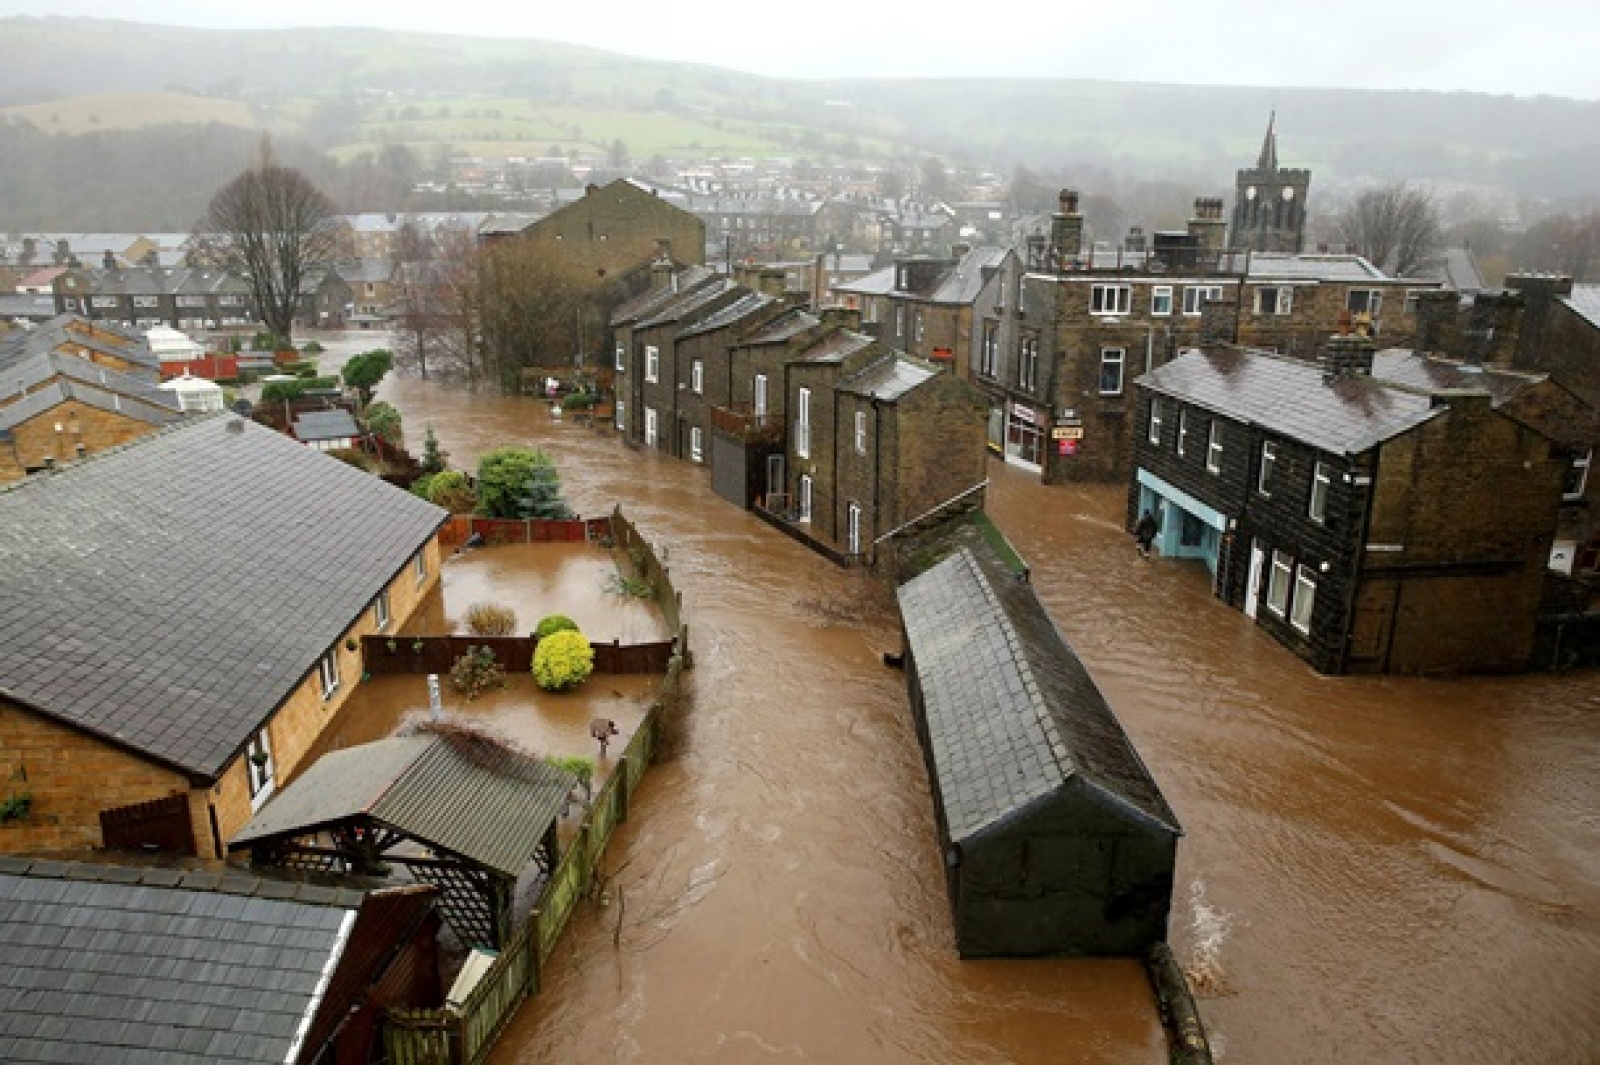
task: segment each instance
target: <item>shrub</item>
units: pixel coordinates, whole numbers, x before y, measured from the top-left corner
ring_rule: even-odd
[[[447,467],[448,452],[444,451],[440,445],[434,432],[433,428],[430,424],[425,432],[423,457],[420,464],[422,469],[427,473],[434,474],[444,472]]]
[[[363,471],[370,471],[370,465],[366,456],[358,450],[341,448],[329,450],[326,454]]]
[[[505,671],[490,648],[486,646],[469,646],[465,652],[456,660],[451,669],[451,681],[454,688],[463,693],[469,701],[486,691],[506,685]]]
[[[551,459],[542,451],[508,446],[494,449],[484,454],[479,463],[477,513],[482,516],[500,518],[571,518],[573,514],[560,495],[560,482]]]
[[[436,476],[432,474],[424,474],[413,481],[409,489],[414,495],[431,502],[431,485]]]
[[[314,379],[318,377],[318,370],[316,362],[303,361],[283,368],[288,372],[293,373],[297,378],[306,379]]]
[[[597,396],[593,392],[577,391],[564,396],[561,402],[562,410],[589,410],[593,408],[597,400]]]
[[[585,756],[572,756],[550,755],[543,760],[548,764],[568,772],[577,778],[586,795],[592,795],[592,785],[595,763],[593,759]]]
[[[543,639],[558,632],[567,631],[579,631],[579,627],[569,616],[558,614],[546,615],[539,621],[535,631],[535,637]]]
[[[577,630],[567,630],[554,633],[538,642],[532,662],[532,672],[537,684],[545,690],[558,691],[575,687],[583,682],[593,671],[593,650],[585,636]]]
[[[300,350],[305,354],[315,355],[323,353],[325,349],[318,341],[313,340],[302,345]]]
[[[362,416],[369,431],[391,444],[398,446],[403,442],[403,428],[402,417],[398,409],[386,402],[377,402],[369,405]]]
[[[466,475],[459,471],[447,471],[437,474],[423,476],[427,483],[426,499],[455,513],[471,513],[476,503],[476,494]]]
[[[513,608],[500,604],[491,602],[478,602],[468,607],[465,618],[468,628],[474,635],[487,636],[509,636],[516,630],[516,615]]]

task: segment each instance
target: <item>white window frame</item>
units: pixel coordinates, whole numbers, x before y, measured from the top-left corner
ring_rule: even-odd
[[[897,338],[905,336],[905,309],[903,304],[897,303],[894,306],[894,317],[893,321],[894,329],[894,334]]]
[[[1314,464],[1308,508],[1308,515],[1312,521],[1322,524],[1326,521],[1327,504],[1332,478],[1332,469],[1328,464],[1319,461]]]
[[[660,361],[660,353],[657,345],[645,345],[645,381],[652,383],[659,383]]]
[[[992,321],[985,321],[979,371],[981,375],[992,378],[996,375],[998,360],[999,323]]]
[[[1148,439],[1151,444],[1159,447],[1161,443],[1162,415],[1162,406],[1160,397],[1152,397],[1148,423]]]
[[[1221,286],[1197,285],[1184,287],[1182,312],[1183,316],[1200,316],[1203,312],[1203,303],[1209,300],[1221,300],[1223,290]]]
[[[340,684],[340,672],[338,658],[338,650],[337,646],[328,650],[319,660],[318,666],[322,697],[325,701],[330,698],[338,691]]]
[[[704,388],[704,364],[702,359],[696,358],[691,361],[691,391],[696,394],[703,394]]]
[[[1571,460],[1569,472],[1576,478],[1575,483],[1576,487],[1569,491],[1565,480],[1563,487],[1563,500],[1570,502],[1581,501],[1584,497],[1588,478],[1592,463],[1593,449],[1588,449],[1580,456],[1576,456]]]
[[[925,334],[925,312],[921,309],[917,309],[914,313],[914,321],[915,341],[919,342],[923,341]]]
[[[1383,299],[1383,290],[1374,288],[1352,288],[1346,291],[1346,309],[1353,314],[1364,314],[1375,320],[1380,316]],[[1366,306],[1358,310],[1354,305],[1358,295],[1363,296]]]
[[[617,373],[626,373],[626,358],[627,346],[621,342],[615,345],[614,363],[614,367]]]
[[[753,400],[752,406],[754,415],[759,418],[767,415],[768,397],[768,379],[766,374],[755,374],[752,387]]]
[[[1131,284],[1102,284],[1091,285],[1090,304],[1090,314],[1103,316],[1126,315],[1130,313],[1132,292]]]
[[[1275,549],[1272,554],[1266,600],[1267,609],[1279,617],[1284,617],[1288,609],[1293,571],[1293,559],[1284,552]]]
[[[1101,395],[1121,395],[1124,387],[1126,364],[1126,349],[1119,347],[1103,347],[1101,351],[1099,390]],[[1107,388],[1107,371],[1115,368],[1115,388]]]
[[[811,426],[810,422],[811,402],[811,390],[805,386],[798,389],[795,429],[795,454],[801,458],[809,458],[811,449]]]
[[[1178,418],[1175,447],[1175,453],[1180,457],[1184,457],[1186,453],[1188,426],[1188,408],[1180,407],[1178,411]]]
[[[268,730],[263,727],[246,747],[245,764],[252,811],[257,811],[275,792],[275,765]],[[257,755],[266,755],[260,765],[256,761]]]
[[[1270,483],[1278,452],[1278,444],[1274,441],[1262,441],[1260,464],[1258,473],[1257,492],[1264,497],[1271,497]]]
[[[1221,422],[1214,417],[1210,423],[1208,437],[1206,463],[1206,470],[1213,474],[1220,474],[1222,466],[1223,444],[1221,433]]]
[[[851,555],[858,555],[862,553],[861,544],[861,521],[862,509],[858,503],[850,502],[847,509],[847,553]]]
[[[1031,391],[1036,390],[1039,343],[1039,337],[1035,335],[1026,335],[1019,340],[1018,384],[1020,388]]]
[[[659,415],[655,408],[646,406],[644,413],[643,442],[645,446],[653,448],[659,446]]]
[[[154,308],[159,306],[159,297],[153,296],[136,295],[132,297],[132,305],[136,308]]]
[[[426,553],[425,548],[418,551],[413,560],[413,571],[416,584],[420,586],[427,580],[428,572]]]
[[[698,426],[690,426],[690,458],[693,463],[703,463],[703,443],[702,428]]]
[[[1266,285],[1257,287],[1254,292],[1254,314],[1282,316],[1292,313],[1293,299],[1293,290],[1291,286],[1283,285]],[[1267,298],[1268,292],[1272,294],[1270,305]]]
[[[809,524],[812,520],[813,504],[813,479],[808,475],[801,475],[799,479],[799,490],[797,494],[797,520],[801,523]]]
[[[373,608],[375,631],[381,632],[387,630],[392,620],[390,593],[386,588],[376,596],[373,602]]]
[[[1292,627],[1305,635],[1309,636],[1316,591],[1316,580],[1314,572],[1310,566],[1303,563],[1296,566],[1294,589],[1290,606],[1289,619]]]
[[[1151,303],[1150,312],[1151,316],[1160,317],[1170,316],[1173,311],[1173,286],[1166,285],[1162,286],[1153,286],[1151,293]]]
[[[856,454],[861,455],[866,455],[866,424],[867,420],[865,411],[856,411],[854,415],[854,443]]]

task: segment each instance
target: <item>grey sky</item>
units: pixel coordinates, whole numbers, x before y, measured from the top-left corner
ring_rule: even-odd
[[[819,0],[790,4],[759,0],[541,2],[486,0],[140,0],[0,0],[0,14],[78,15],[214,27],[356,26],[567,41],[634,55],[707,63],[776,76],[960,76],[1077,77],[1185,83],[1460,90],[1600,98],[1600,65],[1591,57],[1600,33],[1600,0],[1539,0],[1524,7],[1476,0],[1210,0],[1201,4],[1161,0],[1019,0],[990,4],[949,4],[926,0]]]

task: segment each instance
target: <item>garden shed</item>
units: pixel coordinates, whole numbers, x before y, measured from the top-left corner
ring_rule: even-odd
[[[932,785],[959,952],[963,957],[1047,955],[1140,956],[1166,935],[1179,823],[1106,701],[1041,604],[1031,584],[1006,569],[985,547],[964,547],[905,584],[898,591],[910,698]]]
[[[414,880],[440,888],[440,915],[466,945],[498,950],[510,935],[512,892],[530,862],[547,876],[558,860],[557,822],[577,779],[566,771],[509,748],[491,738],[462,730],[418,732],[344,749],[323,756],[259,812],[229,843],[229,851],[250,850],[253,864],[375,876],[401,865]]]

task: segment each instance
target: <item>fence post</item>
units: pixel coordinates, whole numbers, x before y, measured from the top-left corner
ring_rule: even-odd
[[[625,823],[628,818],[630,792],[629,757],[625,754],[618,758],[613,774],[621,773],[621,779],[617,788],[618,800],[618,810],[616,820],[618,824]]]

